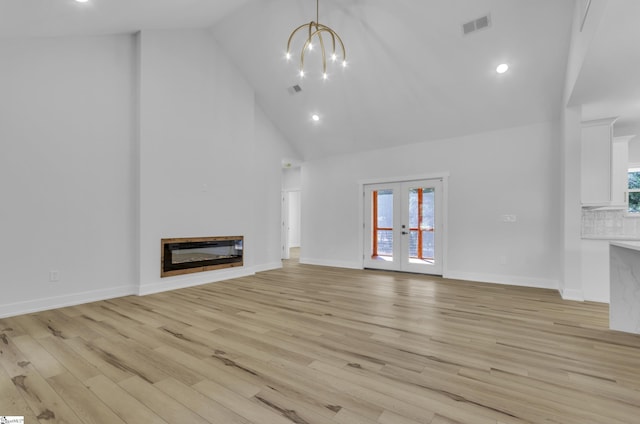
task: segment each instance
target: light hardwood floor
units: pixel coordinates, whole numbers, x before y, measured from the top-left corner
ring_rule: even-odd
[[[0,320],[0,415],[25,415],[27,423],[116,423],[395,424],[513,424],[520,423],[607,424],[640,423],[640,337],[607,330],[607,305],[562,301],[555,291],[455,281],[426,276],[305,266],[289,261],[283,269],[239,279],[142,297],[127,297]]]

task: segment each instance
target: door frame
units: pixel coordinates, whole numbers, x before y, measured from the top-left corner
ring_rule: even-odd
[[[301,243],[300,241],[297,246],[292,246],[289,239],[290,235],[291,223],[294,218],[299,225],[301,219],[300,215],[301,211],[301,189],[287,189],[281,191],[281,259],[290,259],[290,247],[300,247]],[[290,213],[291,197],[291,193],[298,193],[299,197],[298,202],[297,216],[292,217]],[[301,230],[300,226],[297,229],[299,233]]]
[[[289,211],[289,200],[288,191],[282,189],[281,194],[281,259],[290,259],[289,231],[290,220]]]
[[[449,172],[438,172],[438,173],[414,175],[395,177],[358,180],[359,194],[359,208],[360,224],[358,225],[360,269],[365,269],[365,251],[364,230],[366,225],[365,208],[364,202],[365,200],[365,186],[374,184],[397,183],[420,180],[425,180],[438,179],[442,180],[442,230],[443,234],[442,239],[442,274],[445,278],[448,273],[448,263],[447,259],[448,255],[448,184]]]

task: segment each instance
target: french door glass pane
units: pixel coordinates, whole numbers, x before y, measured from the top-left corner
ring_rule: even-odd
[[[435,255],[434,250],[435,212],[435,190],[432,188],[423,189],[422,217],[421,228],[423,238],[422,243],[422,259],[433,259]]]
[[[393,256],[393,230],[377,230],[377,256]]]
[[[419,189],[411,188],[409,191],[409,228],[417,228],[419,221],[419,198],[418,193]],[[416,239],[417,242],[417,236]]]
[[[375,219],[374,234],[375,240],[371,257],[378,258],[383,257],[393,258],[393,237],[394,215],[394,194],[392,189],[382,189],[373,192],[374,200],[374,207]]]
[[[377,226],[380,228],[393,228],[393,190],[379,190],[375,193],[377,193]]]
[[[409,238],[410,236],[409,243],[409,257],[414,258],[418,257],[418,232],[416,231],[410,231]]]
[[[435,226],[434,218],[435,202],[435,192],[433,188],[428,188],[423,190],[422,218],[421,229],[426,230],[432,230]]]
[[[412,258],[433,260],[434,256],[434,230],[435,224],[434,220],[435,210],[435,189],[431,187],[429,188],[410,188],[408,200],[409,244],[409,257]]]
[[[423,231],[423,246],[422,257],[425,259],[429,259],[433,260],[435,255],[434,248],[435,248],[434,241],[434,231]]]

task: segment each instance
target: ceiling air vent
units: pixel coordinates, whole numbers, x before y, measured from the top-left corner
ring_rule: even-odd
[[[490,27],[491,25],[491,19],[489,14],[473,20],[463,24],[462,26],[463,34],[467,35],[473,32]]]
[[[288,88],[289,93],[292,95],[294,95],[301,92],[302,90],[302,88],[298,85],[297,84]]]

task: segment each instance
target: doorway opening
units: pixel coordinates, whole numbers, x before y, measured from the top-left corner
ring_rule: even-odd
[[[301,193],[301,169],[299,166],[293,167],[284,167],[282,171],[282,181],[281,230],[281,244],[282,248],[281,257],[284,260],[299,260],[301,247],[301,202],[302,198]]]

